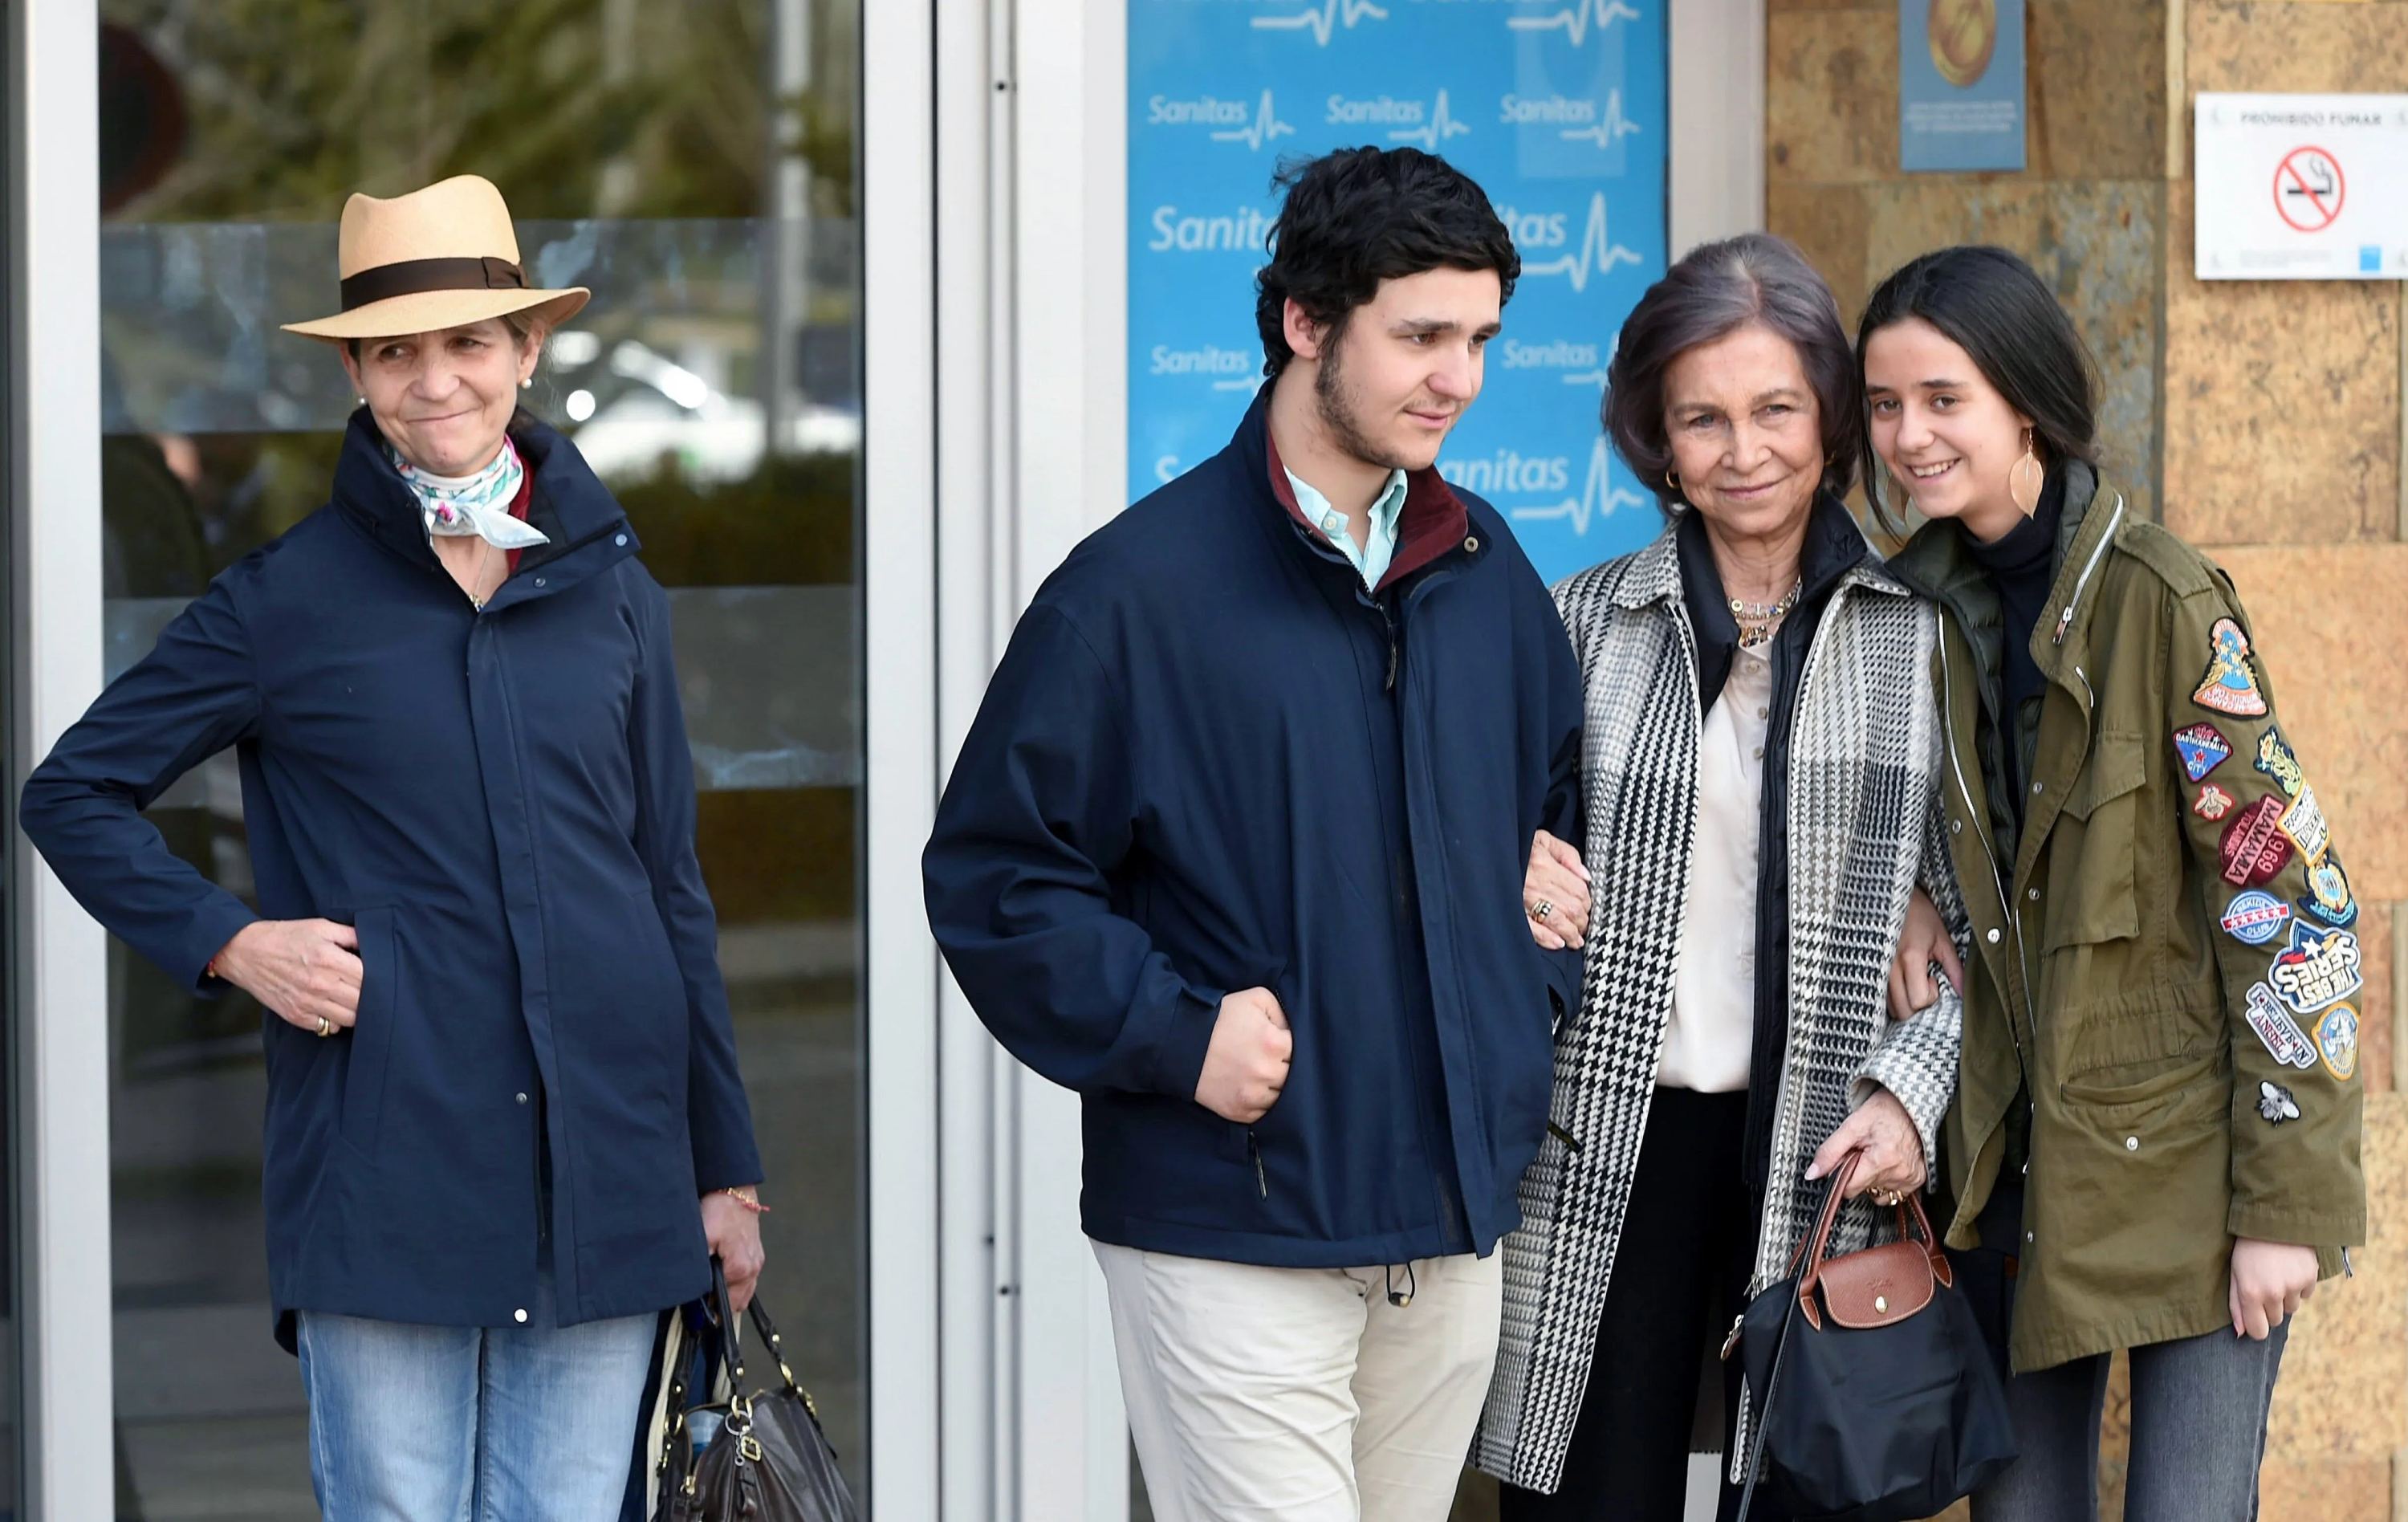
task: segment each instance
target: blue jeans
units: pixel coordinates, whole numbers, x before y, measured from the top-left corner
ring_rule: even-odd
[[[2130,1449],[2124,1514],[2128,1522],[2247,1522],[2258,1515],[2258,1472],[2265,1444],[2269,1406],[2289,1328],[2287,1321],[2262,1343],[2225,1330],[2130,1349]],[[2002,1476],[1971,1498],[1973,1522],[2090,1522],[2097,1517],[2096,1482],[2100,1423],[2111,1360],[2103,1354],[2014,1376],[2007,1395],[2022,1456]]]
[[[298,1316],[297,1349],[309,1404],[312,1482],[325,1522],[591,1522],[619,1516],[659,1318],[652,1314],[559,1328],[548,1272],[524,1325],[490,1328],[419,1326],[306,1311]]]

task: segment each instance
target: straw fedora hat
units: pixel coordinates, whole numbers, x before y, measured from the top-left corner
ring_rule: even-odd
[[[355,193],[347,200],[337,241],[342,309],[336,316],[283,325],[285,331],[335,342],[430,332],[538,308],[552,325],[565,321],[583,307],[591,293],[583,287],[551,290],[529,288],[509,210],[497,187],[480,177],[464,174],[388,200]]]

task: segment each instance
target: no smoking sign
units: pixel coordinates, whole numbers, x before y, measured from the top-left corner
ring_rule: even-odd
[[[2337,159],[2320,148],[2300,147],[2285,155],[2273,178],[2276,210],[2286,223],[2303,233],[2318,233],[2330,226],[2340,216],[2345,194],[2345,181]]]
[[[2200,280],[2408,280],[2408,96],[2209,93],[2198,96],[2195,121],[2196,272]]]

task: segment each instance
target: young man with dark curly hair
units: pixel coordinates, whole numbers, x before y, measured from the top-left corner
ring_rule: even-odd
[[[1520,268],[1511,238],[1476,183],[1428,153],[1343,150],[1293,169],[1256,302],[1268,379],[1227,448],[1086,538],[1042,587],[1015,632],[952,776],[924,862],[931,926],[971,1004],[1010,1052],[1084,1099],[1083,1223],[1106,1275],[1126,1404],[1155,1515],[1166,1522],[1436,1522],[1447,1515],[1495,1357],[1502,1291],[1497,1242],[1517,1223],[1516,1183],[1546,1128],[1554,1022],[1577,1000],[1586,878],[1562,840],[1576,840],[1582,695],[1572,653],[1550,596],[1494,509],[1440,478],[1439,449],[1482,389],[1483,357]]]

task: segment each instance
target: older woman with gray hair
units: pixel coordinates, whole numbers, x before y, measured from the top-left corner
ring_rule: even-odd
[[[1859,384],[1831,292],[1791,245],[1755,234],[1697,249],[1650,289],[1627,320],[1610,373],[1604,422],[1622,458],[1660,495],[1668,527],[1646,548],[1570,577],[1555,590],[1584,673],[1584,857],[1594,876],[1583,1006],[1557,1032],[1551,1134],[1521,1184],[1522,1228],[1507,1239],[1503,1340],[1473,1459],[1502,1481],[1505,1522],[1681,1519],[1700,1373],[1751,1295],[1780,1277],[1822,1201],[1817,1181],[1857,1152],[1853,1191],[1885,1200],[1926,1185],[1935,1130],[1954,1093],[1960,1016],[1952,988],[1919,1013],[1887,997],[1910,897],[1923,883],[1960,937],[1962,920],[1937,833],[1939,739],[1928,674],[1936,630],[1930,608],[1888,576],[1843,504],[1865,428]],[[1737,1452],[1742,1405],[1735,1359],[1723,1377],[1725,1452]],[[1842,1218],[1856,1243],[1866,1239],[1872,1213],[1860,1199]]]

